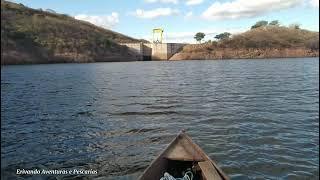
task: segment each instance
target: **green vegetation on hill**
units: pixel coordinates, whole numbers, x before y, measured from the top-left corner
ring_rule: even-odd
[[[199,44],[201,41],[205,36],[205,34],[201,32],[200,32],[196,33],[196,35],[194,36],[194,40],[195,38],[197,42],[198,40]]]
[[[232,34],[228,32],[224,32],[224,33],[219,34],[214,37],[219,40],[228,39],[231,35]]]
[[[41,63],[66,62],[80,62],[111,61],[134,60],[136,56],[125,47],[117,44],[123,42],[141,42],[139,40],[105,29],[96,26],[87,22],[77,20],[70,16],[46,11],[32,9],[20,4],[13,3],[5,1],[1,1],[1,60],[1,64]]]

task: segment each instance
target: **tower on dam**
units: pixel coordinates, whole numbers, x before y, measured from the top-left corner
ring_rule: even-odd
[[[161,28],[157,28],[153,29],[153,43],[162,43],[163,38],[163,34],[164,30]]]

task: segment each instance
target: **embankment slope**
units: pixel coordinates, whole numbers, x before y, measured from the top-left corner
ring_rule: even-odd
[[[170,58],[170,60],[192,60],[215,59],[233,59],[256,58],[275,58],[298,57],[319,57],[319,32],[315,32],[306,30],[279,26],[265,26],[258,28],[252,29],[246,32],[232,36],[231,38],[222,40],[217,42],[216,41],[199,44],[191,44],[184,47],[181,51]]]

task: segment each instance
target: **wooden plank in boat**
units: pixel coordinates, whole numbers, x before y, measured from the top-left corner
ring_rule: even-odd
[[[216,169],[211,162],[212,161],[202,161],[204,162],[199,162],[198,164],[202,172],[203,179],[204,177],[205,179],[206,180],[222,180],[221,176],[218,173]]]

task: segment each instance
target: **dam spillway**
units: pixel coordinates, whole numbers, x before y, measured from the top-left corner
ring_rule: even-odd
[[[137,60],[143,61],[150,60],[169,60],[173,55],[181,50],[186,44],[178,43],[144,43],[140,42],[142,43],[122,43],[119,45],[124,45],[128,47],[130,51],[134,52],[137,56]]]

